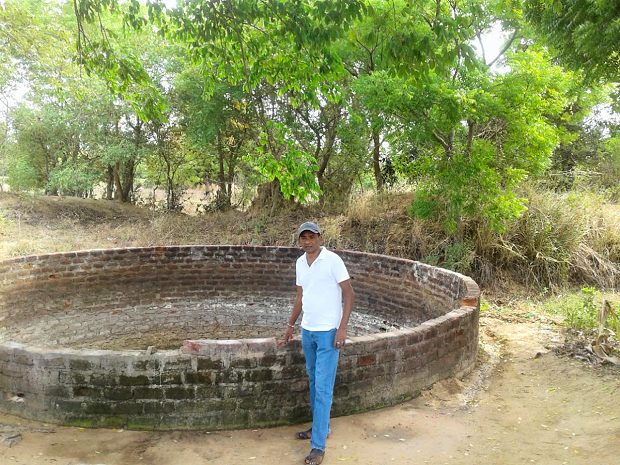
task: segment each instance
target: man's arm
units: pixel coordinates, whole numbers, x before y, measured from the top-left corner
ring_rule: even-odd
[[[348,279],[339,283],[342,290],[343,300],[343,312],[341,321],[335,337],[334,345],[340,349],[346,340],[347,334],[347,328],[350,315],[351,314],[355,298],[355,294],[350,279]]]
[[[296,286],[296,294],[294,303],[291,315],[288,321],[286,330],[282,338],[277,341],[277,346],[281,347],[287,344],[290,340],[294,332],[294,326],[302,310],[302,295],[303,291],[301,286]]]

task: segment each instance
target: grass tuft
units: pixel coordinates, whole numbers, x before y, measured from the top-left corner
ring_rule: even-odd
[[[620,233],[617,226],[618,208],[606,205],[601,197],[595,194],[583,193],[560,194],[548,191],[536,191],[532,189],[528,192],[529,208],[521,217],[514,222],[505,234],[497,237],[479,230],[476,239],[476,249],[479,259],[478,265],[482,283],[498,282],[494,274],[507,277],[513,281],[536,287],[562,287],[568,284],[586,284],[604,288],[617,288],[620,284]]]
[[[612,314],[603,322],[599,321],[600,310],[604,304],[605,296],[593,287],[584,287],[578,292],[559,294],[546,301],[541,307],[545,312],[561,316],[566,327],[572,329],[580,331],[594,331],[599,325],[599,323],[612,330],[616,335],[620,335],[620,326],[618,319],[620,316],[620,305],[617,303],[613,304],[609,301],[613,311],[618,316],[614,318]]]

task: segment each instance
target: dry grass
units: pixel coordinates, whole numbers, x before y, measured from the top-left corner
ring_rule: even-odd
[[[295,245],[295,227],[306,218],[303,212],[283,212],[275,218],[269,216],[235,211],[197,216],[156,212],[143,208],[112,201],[87,199],[25,196],[8,193],[0,193],[0,258],[42,253],[101,248],[185,244],[222,244]],[[337,230],[325,236],[331,242]],[[315,216],[311,218],[319,221],[323,218]]]
[[[341,219],[341,247],[361,250],[419,260],[432,255],[446,238],[439,226],[426,223],[410,217],[407,211],[413,200],[413,193],[407,192],[396,193],[366,194],[353,199],[350,204],[348,209]]]
[[[0,258],[22,255],[95,248],[187,244],[242,244],[294,246],[296,226],[306,220],[315,220],[323,227],[325,244],[331,248],[359,250],[404,257],[450,268],[470,275],[486,288],[505,289],[520,285],[535,289],[559,288],[571,283],[615,289],[620,285],[620,207],[606,204],[596,195],[564,195],[533,191],[528,193],[531,208],[501,237],[476,224],[467,224],[465,239],[459,242],[447,236],[439,225],[411,218],[406,212],[414,195],[406,192],[359,196],[351,201],[347,210],[338,214],[329,214],[317,209],[290,208],[273,216],[259,211],[216,213],[198,216],[158,213],[147,209],[105,200],[21,196],[0,192]]]
[[[617,288],[620,284],[620,234],[617,224],[618,207],[605,204],[602,198],[594,194],[582,192],[578,193],[559,194],[551,192],[538,192],[533,190],[528,193],[530,204],[527,212],[514,223],[505,234],[498,238],[487,236],[477,241],[477,251],[489,267],[501,274],[508,275],[510,280],[520,281],[538,287],[556,287],[570,283],[595,285],[602,288]]]

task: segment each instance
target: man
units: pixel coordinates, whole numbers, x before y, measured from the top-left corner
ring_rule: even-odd
[[[321,231],[318,225],[312,222],[305,222],[298,228],[297,235],[299,244],[305,253],[296,261],[296,296],[285,334],[279,342],[280,346],[287,344],[292,337],[297,319],[302,311],[302,346],[305,357],[310,389],[310,401],[312,413],[312,427],[308,430],[297,433],[297,439],[311,439],[311,451],[305,458],[305,464],[318,465],[323,461],[330,422],[330,413],[333,395],[333,390],[340,351],[346,342],[347,327],[354,300],[354,293],[348,272],[341,257],[321,246]]]

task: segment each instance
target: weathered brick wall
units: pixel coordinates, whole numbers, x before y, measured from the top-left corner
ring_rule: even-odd
[[[78,350],[28,342],[23,344],[0,335],[0,410],[46,421],[89,426],[119,426],[150,429],[251,427],[296,422],[308,417],[307,388],[303,358],[298,341],[286,348],[277,349],[273,338],[260,339],[188,341],[181,350],[143,351]],[[0,316],[5,336],[13,327],[27,327],[43,317],[80,311],[90,315],[122,313],[129,306],[177,302],[251,294],[257,299],[292,294],[294,286],[294,261],[300,252],[293,248],[210,246],[188,246],[91,251],[20,258],[0,262]],[[343,250],[360,305],[410,327],[384,333],[353,337],[342,351],[333,410],[338,415],[390,405],[412,397],[439,379],[470,370],[475,362],[478,334],[478,288],[470,278],[410,261]],[[67,322],[67,331],[85,329]]]

